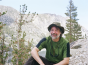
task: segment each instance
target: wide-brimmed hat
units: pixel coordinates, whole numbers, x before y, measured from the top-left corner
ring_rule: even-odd
[[[64,33],[64,27],[61,26],[60,23],[56,22],[53,22],[53,23],[49,25],[48,30],[49,32],[53,26],[54,26],[59,28],[62,34]]]

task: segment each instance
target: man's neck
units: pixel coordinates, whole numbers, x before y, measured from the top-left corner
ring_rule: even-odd
[[[60,39],[60,37],[56,39],[51,39],[55,42],[58,42]]]

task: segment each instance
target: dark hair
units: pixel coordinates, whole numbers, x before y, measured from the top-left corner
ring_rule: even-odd
[[[60,39],[62,36],[62,32],[60,35]]]

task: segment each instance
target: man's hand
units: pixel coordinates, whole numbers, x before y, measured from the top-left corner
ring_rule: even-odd
[[[69,56],[68,58],[64,58],[63,60],[56,64],[52,64],[55,65],[65,65],[69,64]]]

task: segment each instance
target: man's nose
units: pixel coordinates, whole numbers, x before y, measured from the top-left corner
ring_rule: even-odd
[[[55,29],[53,32],[54,33],[56,33]]]

